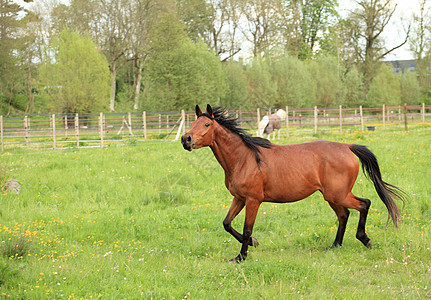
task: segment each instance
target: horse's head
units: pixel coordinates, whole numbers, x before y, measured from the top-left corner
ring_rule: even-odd
[[[195,107],[197,119],[193,122],[190,130],[182,136],[181,141],[184,148],[189,151],[203,147],[211,145],[213,141],[214,130],[213,128],[214,122],[215,124],[212,108],[208,103],[207,108],[205,113],[202,112],[198,105]]]

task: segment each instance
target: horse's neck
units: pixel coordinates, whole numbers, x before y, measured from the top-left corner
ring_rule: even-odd
[[[250,151],[244,143],[239,135],[233,133],[218,124],[218,127],[214,133],[215,136],[212,145],[210,146],[216,158],[224,170],[227,175],[231,175],[235,167],[238,163],[242,162],[246,155],[248,155]]]

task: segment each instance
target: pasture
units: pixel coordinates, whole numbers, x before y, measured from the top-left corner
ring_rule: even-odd
[[[352,210],[342,248],[328,249],[334,239],[338,222],[333,211],[318,192],[304,201],[288,204],[264,203],[259,210],[253,234],[261,244],[256,248],[250,248],[247,260],[241,264],[226,263],[229,259],[237,255],[241,245],[224,230],[222,222],[233,199],[224,186],[224,173],[208,147],[191,152],[184,151],[180,142],[162,141],[133,142],[126,145],[103,148],[56,151],[30,151],[21,149],[0,153],[0,161],[7,177],[16,179],[23,185],[19,195],[2,193],[0,203],[0,235],[1,239],[0,274],[0,295],[16,299],[90,299],[94,298],[117,299],[180,299],[299,298],[343,298],[416,299],[431,298],[431,186],[431,126],[416,126],[406,133],[398,130],[367,132],[322,133],[318,135],[294,135],[277,143],[296,143],[316,139],[322,139],[367,145],[378,157],[384,180],[400,187],[410,195],[404,206],[398,202],[402,217],[399,230],[395,230],[391,223],[386,227],[388,212],[370,183],[361,171],[353,191],[357,196],[370,198],[372,202],[366,230],[373,242],[373,249],[367,249],[355,237],[359,214]],[[244,215],[243,211],[233,222],[234,229],[242,230]]]

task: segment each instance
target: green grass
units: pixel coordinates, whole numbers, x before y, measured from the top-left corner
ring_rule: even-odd
[[[0,154],[0,163],[7,167],[8,177],[17,179],[22,186],[20,195],[2,193],[0,203],[0,236],[2,244],[0,262],[0,295],[12,298],[35,299],[146,298],[238,299],[247,297],[268,299],[289,298],[349,299],[356,298],[391,299],[431,297],[431,233],[430,181],[431,127],[413,127],[407,134],[397,129],[362,133],[353,130],[343,134],[333,132],[316,135],[300,135],[298,130],[288,139],[276,143],[294,143],[315,139],[323,139],[368,145],[379,159],[384,179],[404,189],[410,196],[404,207],[399,202],[402,218],[399,231],[390,224],[386,229],[387,212],[371,184],[361,172],[354,189],[355,194],[373,200],[367,224],[367,231],[373,242],[373,249],[367,249],[355,237],[358,213],[352,210],[342,248],[328,250],[335,237],[337,223],[335,214],[318,193],[305,200],[290,204],[264,203],[259,210],[253,234],[259,241],[259,247],[250,249],[248,260],[241,264],[226,263],[239,253],[240,246],[223,228],[222,223],[232,198],[224,186],[224,173],[209,148],[188,152],[183,150],[179,142],[148,141],[104,148],[55,151],[28,151],[20,149]],[[242,212],[232,225],[240,231],[244,217]]]

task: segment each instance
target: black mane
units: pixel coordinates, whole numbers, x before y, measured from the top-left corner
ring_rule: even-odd
[[[255,154],[257,163],[259,165],[261,161],[260,156],[260,147],[266,148],[270,148],[274,145],[268,140],[260,137],[254,137],[247,133],[247,130],[239,127],[239,122],[237,118],[229,117],[227,112],[224,108],[220,107],[214,107],[213,110],[213,115],[215,120],[221,125],[230,131],[234,133],[239,135],[247,147],[252,150]]]

